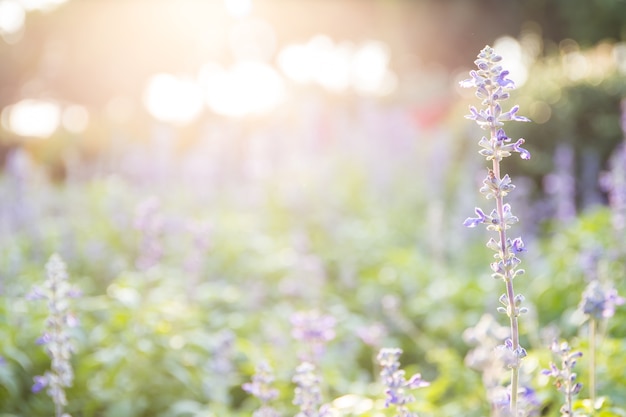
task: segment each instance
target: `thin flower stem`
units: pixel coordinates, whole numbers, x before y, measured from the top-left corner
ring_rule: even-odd
[[[596,328],[597,326],[596,319],[592,317],[589,324],[589,347],[590,351],[589,366],[589,392],[592,408],[592,415],[595,415],[596,389],[596,374],[595,376],[596,368],[595,360],[596,358]]]
[[[513,352],[517,352],[519,347],[519,330],[517,314],[517,309],[515,301],[515,294],[512,277],[509,269],[506,269],[504,279],[506,287],[506,293],[509,307],[507,312],[510,319],[510,326],[512,346]],[[507,243],[506,225],[504,219],[504,200],[502,195],[498,194],[495,199],[496,201],[496,209],[500,222],[499,233],[501,256],[502,261],[506,262],[510,257],[509,250]],[[511,375],[511,396],[510,407],[511,415],[517,417],[517,405],[519,377],[519,366],[517,360],[512,368]],[[493,173],[497,181],[501,182],[500,163],[499,158],[493,158]],[[495,126],[491,126],[491,133],[492,141],[496,140],[497,131]],[[493,115],[493,105],[491,105],[491,110]]]

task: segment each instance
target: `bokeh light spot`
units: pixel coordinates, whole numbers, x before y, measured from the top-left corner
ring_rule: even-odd
[[[281,49],[277,59],[280,70],[291,80],[298,83],[305,83],[311,80],[311,76],[308,53],[305,45],[294,44],[290,44]]]
[[[17,135],[26,137],[45,138],[51,136],[58,127],[60,123],[61,108],[57,102],[30,99],[26,99],[7,107],[3,110],[3,120],[6,120],[5,127]],[[4,113],[7,112],[6,117]]]
[[[198,85],[190,79],[183,78],[179,78],[170,74],[161,73],[153,76],[150,79],[144,95],[144,103],[149,113],[154,117],[160,121],[183,125],[193,121],[201,112],[203,108],[203,95]]]
[[[390,57],[389,47],[385,43],[378,41],[370,41],[360,46],[355,54],[353,64],[353,85],[356,91],[363,94],[378,94],[383,95],[388,93],[395,88],[396,79],[394,75],[388,68]]]
[[[244,17],[250,14],[252,10],[252,0],[224,0],[224,4],[227,11],[231,16],[239,18],[240,17]]]
[[[526,81],[528,77],[528,69],[524,60],[524,56],[522,48],[518,40],[509,36],[504,36],[496,40],[493,46],[497,53],[503,57],[503,64],[510,72],[508,78],[512,80],[517,87],[521,87]]]
[[[257,62],[240,62],[228,71],[215,64],[209,64],[204,67],[200,75],[201,82],[206,88],[206,98],[208,107],[217,114],[234,117],[240,117],[250,114],[261,114],[271,111],[282,102],[285,96],[285,88],[284,81],[276,71],[269,65]]]
[[[10,35],[19,32],[23,27],[25,20],[25,11],[21,4],[13,0],[0,0],[0,34],[5,35]]]

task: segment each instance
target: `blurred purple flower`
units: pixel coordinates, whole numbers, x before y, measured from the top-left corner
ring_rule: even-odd
[[[300,411],[295,417],[330,417],[330,411],[327,405],[319,406],[322,402],[321,385],[321,379],[316,372],[315,365],[309,362],[302,362],[297,368],[293,380],[296,385],[293,404],[300,406]]]
[[[405,378],[405,371],[400,368],[399,358],[403,351],[398,348],[382,348],[377,355],[377,361],[381,368],[380,376],[385,387],[385,392],[386,396],[385,407],[396,406],[397,416],[406,417],[412,417],[416,415],[408,410],[407,405],[415,401],[415,397],[406,391],[414,389],[425,387],[431,384],[423,379],[420,374],[415,374],[407,381]]]
[[[34,287],[27,297],[31,300],[47,299],[49,314],[45,322],[46,331],[37,339],[36,344],[45,346],[45,350],[51,360],[51,369],[42,376],[35,376],[32,391],[37,393],[47,386],[47,394],[51,397],[58,411],[63,409],[67,402],[65,388],[72,387],[74,375],[70,361],[74,348],[68,329],[78,324],[78,320],[69,309],[69,300],[75,297],[81,292],[69,285],[66,265],[58,254],[53,254],[46,264],[46,281],[42,287]]]
[[[572,416],[573,404],[573,396],[579,393],[582,387],[581,383],[576,382],[576,374],[573,370],[578,358],[582,357],[582,351],[571,352],[571,348],[567,342],[559,342],[554,340],[551,345],[552,352],[559,356],[561,360],[561,366],[560,368],[551,361],[549,369],[545,369],[541,371],[542,374],[554,378],[557,389],[565,395],[565,402],[561,410],[561,414]]]
[[[257,366],[255,374],[252,377],[252,381],[243,384],[242,389],[257,398],[261,401],[261,407],[253,412],[253,417],[278,417],[278,412],[272,407],[268,403],[278,397],[278,390],[272,387],[274,380],[274,376],[271,368],[267,363],[263,362]]]
[[[320,357],[323,353],[326,343],[334,339],[335,335],[335,330],[336,320],[333,316],[327,315],[322,315],[315,309],[310,311],[305,311],[297,312],[292,315],[290,320],[292,325],[292,334],[293,338],[304,343],[307,346],[310,353],[306,359],[309,361],[314,361]]]
[[[31,390],[33,393],[37,393],[44,389],[48,384],[48,380],[47,375],[43,375],[45,376],[35,376],[33,379],[34,383],[32,387],[31,386]]]
[[[484,213],[480,208],[476,207],[475,212],[478,217],[474,218],[469,217],[464,221],[463,225],[467,227],[471,228],[475,227],[480,224],[487,223],[491,222],[491,218]]]
[[[615,313],[616,306],[624,304],[625,299],[619,296],[616,290],[613,288],[603,289],[598,280],[593,280],[588,285],[583,293],[582,299],[579,305],[579,309],[585,314],[597,320],[604,319],[612,317]]]

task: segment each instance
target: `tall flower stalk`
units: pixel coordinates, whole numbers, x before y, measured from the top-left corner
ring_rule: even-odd
[[[80,292],[71,286],[68,281],[68,276],[65,264],[59,255],[53,254],[46,265],[47,277],[43,287],[35,286],[27,298],[32,300],[43,299],[47,300],[49,314],[46,320],[46,329],[42,336],[37,340],[38,344],[45,346],[46,352],[51,357],[51,368],[42,375],[34,377],[34,384],[31,390],[35,393],[45,388],[55,405],[55,417],[70,417],[64,411],[67,401],[65,389],[73,385],[74,374],[70,361],[74,348],[68,328],[75,327],[78,323],[74,315],[69,310],[69,299],[79,296]]]
[[[495,261],[491,264],[492,276],[503,281],[505,285],[505,293],[499,298],[503,306],[498,310],[508,315],[510,322],[510,337],[503,346],[510,354],[510,360],[506,362],[511,371],[510,400],[510,412],[513,417],[518,417],[519,371],[522,359],[526,354],[525,348],[520,346],[518,317],[525,312],[525,308],[521,307],[524,297],[515,293],[513,279],[525,272],[517,267],[521,262],[517,255],[525,250],[523,240],[519,237],[512,239],[507,236],[507,230],[519,220],[513,215],[510,205],[504,202],[505,197],[515,188],[508,174],[502,175],[501,161],[516,151],[522,159],[530,159],[530,153],[521,147],[525,141],[521,138],[514,142],[507,136],[502,126],[508,121],[530,121],[525,117],[517,116],[519,108],[516,104],[508,111],[503,111],[501,103],[509,98],[508,91],[515,88],[514,82],[507,78],[509,71],[504,70],[500,63],[502,59],[489,45],[481,50],[475,63],[479,69],[470,71],[470,78],[459,83],[462,87],[475,89],[477,97],[482,100],[480,110],[471,105],[470,114],[465,117],[473,120],[483,129],[489,131],[489,137],[482,137],[478,143],[481,148],[479,153],[492,163],[480,191],[486,198],[495,200],[495,208],[488,214],[479,208],[474,209],[477,217],[465,219],[464,226],[475,227],[480,224],[485,224],[488,230],[497,233],[497,240],[491,237],[486,246],[493,250]]]

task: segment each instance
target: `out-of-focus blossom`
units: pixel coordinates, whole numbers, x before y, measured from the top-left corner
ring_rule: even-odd
[[[622,305],[625,301],[624,298],[619,296],[616,289],[612,288],[604,289],[598,280],[593,280],[588,285],[583,293],[582,299],[579,305],[579,309],[586,315],[597,320],[609,318],[614,315],[616,306]]]
[[[30,300],[47,299],[49,314],[45,322],[46,329],[43,335],[37,339],[37,344],[45,346],[46,352],[51,359],[51,369],[42,375],[34,377],[34,384],[31,391],[35,393],[47,388],[47,393],[52,399],[56,407],[58,417],[62,414],[63,408],[68,404],[66,396],[65,389],[72,386],[74,375],[70,360],[75,349],[68,329],[79,324],[75,316],[71,313],[69,300],[80,295],[80,291],[72,287],[69,283],[65,264],[59,255],[53,254],[46,265],[47,277],[42,288],[37,286],[26,297]]]
[[[316,372],[315,365],[309,362],[302,362],[297,368],[293,380],[296,385],[293,404],[300,406],[300,411],[295,417],[331,417],[330,410],[328,405],[319,406],[322,402],[321,385],[321,379]]]
[[[274,408],[269,405],[270,402],[278,397],[278,390],[272,387],[274,380],[274,376],[271,368],[267,363],[263,362],[257,366],[255,374],[252,377],[252,381],[242,385],[243,390],[249,393],[261,401],[261,407],[253,412],[253,417],[278,417],[279,413]]]
[[[336,320],[333,316],[320,314],[316,309],[309,311],[303,311],[294,313],[291,317],[292,331],[292,336],[306,345],[309,352],[305,359],[312,362],[318,359],[323,353],[328,342],[334,339]]]
[[[577,374],[572,371],[578,360],[582,356],[582,352],[571,352],[571,348],[567,342],[560,343],[555,340],[551,346],[552,352],[559,356],[561,360],[561,365],[560,369],[555,363],[550,363],[550,368],[542,370],[542,374],[550,376],[554,378],[557,389],[565,395],[565,402],[560,411],[563,417],[572,417],[573,396],[578,394],[582,388],[582,384],[576,381]]]
[[[385,407],[396,406],[397,417],[416,417],[416,414],[410,411],[407,405],[415,401],[413,395],[409,393],[409,390],[429,386],[429,382],[423,380],[420,374],[416,374],[407,380],[405,378],[405,371],[400,368],[399,358],[403,351],[398,348],[382,348],[377,355],[377,360],[381,368],[380,376],[385,387],[385,392],[386,396]]]

